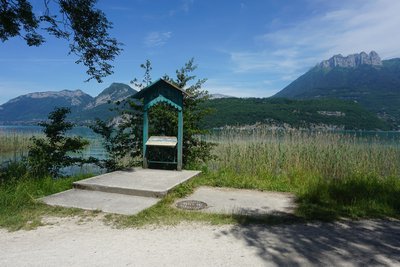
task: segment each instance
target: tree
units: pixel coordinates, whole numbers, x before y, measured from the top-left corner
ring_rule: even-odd
[[[94,159],[90,158],[86,160],[79,157],[73,157],[68,154],[80,152],[81,150],[90,143],[80,137],[65,137],[65,132],[73,128],[73,124],[69,122],[66,122],[66,115],[71,112],[69,108],[57,108],[49,114],[49,122],[42,122],[39,125],[44,127],[45,138],[32,137],[33,144],[30,148],[28,154],[28,164],[34,174],[40,177],[47,175],[51,175],[54,177],[59,176],[61,168],[77,164],[89,163],[94,161]]]
[[[196,76],[191,74],[197,68],[192,58],[180,69],[176,71],[176,78],[174,79],[166,75],[163,78],[176,85],[181,88],[185,88],[189,96],[184,97],[184,119],[183,162],[185,166],[207,160],[211,158],[211,149],[213,145],[198,138],[202,134],[207,134],[208,132],[200,127],[202,121],[206,115],[210,114],[210,109],[205,109],[201,107],[201,103],[207,100],[209,96],[207,91],[200,88],[207,79],[200,79],[196,81]],[[131,97],[123,101],[117,103],[117,110],[120,115],[121,123],[115,123],[105,122],[98,119],[92,129],[103,137],[104,141],[104,145],[108,153],[108,159],[102,161],[101,166],[106,167],[109,171],[123,168],[128,166],[121,164],[123,158],[127,156],[133,159],[137,159],[141,160],[142,146],[142,104]],[[177,135],[177,119],[176,110],[166,104],[160,103],[150,109],[149,118],[151,122],[149,132],[150,134]],[[136,89],[140,90],[144,88],[152,82],[151,73],[152,68],[150,60],[145,60],[147,61],[139,66],[144,70],[143,80],[135,78],[131,82]],[[155,152],[162,154],[159,150]],[[189,85],[193,80],[195,82]]]
[[[212,159],[211,150],[214,144],[200,139],[199,136],[207,134],[210,132],[201,127],[204,118],[212,113],[211,109],[202,107],[201,104],[209,99],[209,94],[207,90],[202,89],[203,84],[208,80],[204,78],[196,80],[196,76],[192,74],[197,69],[197,65],[194,64],[194,59],[192,58],[180,69],[176,71],[176,78],[172,78],[167,75],[164,76],[165,79],[174,84],[180,88],[185,89],[189,96],[185,96],[183,102],[184,108],[183,119],[184,117],[183,159],[184,164],[191,164]]]
[[[97,164],[101,167],[107,169],[107,171],[113,171],[134,165],[135,165],[135,161],[141,154],[141,150],[142,142],[141,138],[142,126],[142,118],[140,112],[134,112],[135,108],[131,106],[131,108],[122,110],[118,109],[120,114],[118,123],[107,123],[97,118],[95,124],[90,128],[96,133],[102,136],[103,140],[103,145],[107,153],[107,158],[102,160],[98,160]]]
[[[176,71],[176,77],[174,78],[164,74],[164,79],[180,88],[184,89],[189,94],[183,98],[183,117],[184,121],[183,126],[184,135],[183,136],[183,165],[194,164],[211,158],[211,149],[213,145],[198,138],[201,135],[208,134],[207,130],[201,128],[201,123],[205,116],[211,114],[211,109],[202,108],[200,104],[209,99],[208,91],[201,89],[202,85],[206,82],[206,79],[197,79],[193,72],[198,68],[194,63],[193,57],[181,68]],[[177,119],[176,110],[168,105],[161,103],[151,108],[149,114],[150,125],[149,134],[160,135],[168,135],[177,136]],[[152,70],[150,62],[147,59],[146,63],[140,66],[145,70],[144,81],[148,81]],[[144,88],[142,84],[138,89]]]
[[[58,38],[62,38],[69,41],[70,53],[75,54],[79,59],[75,62],[84,64],[87,68],[88,80],[95,79],[100,83],[103,77],[107,76],[113,73],[112,66],[109,62],[122,52],[121,45],[116,39],[110,37],[108,32],[112,27],[112,23],[108,21],[104,13],[100,10],[95,8],[95,4],[98,0],[44,0],[44,12],[40,16],[34,13],[30,1],[26,0],[0,0],[0,40],[4,42],[14,37],[20,37],[24,39],[29,46],[38,46],[46,42],[43,34],[39,33],[39,29],[42,29],[49,34]],[[58,11],[53,13],[57,7]]]
[[[123,101],[116,101],[114,109],[119,115],[117,120],[113,120],[109,123],[97,118],[95,124],[91,127],[94,132],[102,136],[103,140],[103,145],[107,153],[107,158],[97,162],[99,166],[108,170],[106,171],[113,171],[137,164],[136,159],[141,160],[142,142],[142,126],[143,120],[141,103],[134,99],[128,98]],[[130,82],[136,87],[134,88],[142,89],[147,85],[151,83],[151,77],[150,73],[152,69],[150,61],[148,59],[145,64],[141,64],[141,68],[145,69],[145,73],[142,82],[135,78]]]

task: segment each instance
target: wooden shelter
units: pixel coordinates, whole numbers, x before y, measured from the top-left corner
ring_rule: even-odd
[[[148,159],[148,146],[171,147],[176,147],[177,151],[177,161],[172,163],[177,165],[177,170],[182,170],[182,157],[183,135],[183,97],[188,94],[182,89],[161,78],[156,81],[134,95],[134,98],[139,99],[144,99],[143,108],[143,168],[147,168],[149,163],[169,163],[167,162],[156,162]],[[160,102],[164,102],[175,108],[178,112],[178,132],[177,137],[165,136],[156,136],[148,137],[149,126],[148,119],[148,112],[150,108]]]

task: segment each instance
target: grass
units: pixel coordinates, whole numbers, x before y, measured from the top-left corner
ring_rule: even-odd
[[[294,130],[285,132],[262,129],[249,131],[231,130],[208,136],[207,140],[217,143],[212,152],[218,157],[195,168],[202,168],[202,175],[176,188],[156,205],[134,216],[106,215],[107,221],[121,227],[135,227],[150,224],[176,224],[183,221],[201,221],[215,224],[238,223],[282,223],[312,220],[332,220],[344,217],[353,219],[368,218],[400,217],[400,145],[399,140],[388,141],[374,137],[370,138],[361,138],[348,135],[323,132],[311,132]],[[294,217],[267,216],[256,218],[231,215],[219,215],[179,210],[172,207],[174,201],[189,194],[197,187],[203,185],[221,187],[241,188],[268,191],[291,192],[297,196],[298,207]],[[18,165],[8,169],[7,177],[14,177],[15,182],[4,183],[0,188],[0,227],[11,229],[31,228],[41,224],[40,218],[45,215],[74,215],[83,213],[77,210],[48,207],[36,201],[38,197],[69,189],[73,181],[82,177],[56,180],[50,178],[40,179],[31,179],[18,177]]]
[[[32,134],[12,133],[4,133],[0,132],[0,160],[3,158],[12,159],[14,160],[26,154],[28,150],[28,148],[32,143],[30,139],[32,136]]]
[[[381,217],[400,217],[400,170],[400,140],[387,141],[376,137],[361,138],[350,135],[338,134],[325,132],[289,131],[284,132],[261,129],[251,131],[228,131],[209,138],[218,143],[214,151],[218,158],[207,164],[209,171],[204,179],[205,185],[265,190],[292,192],[297,196],[299,207],[295,213],[300,217],[306,219],[316,219],[329,220],[341,217],[356,218]]]
[[[32,229],[42,225],[42,217],[51,215],[58,216],[62,216],[81,215],[86,214],[82,210],[76,209],[69,209],[57,207],[51,207],[44,204],[39,201],[38,198],[72,188],[72,182],[85,178],[84,176],[53,180],[55,179],[48,177],[37,179],[35,179],[26,175],[1,184],[0,189],[0,227],[6,228],[10,230],[28,229]]]

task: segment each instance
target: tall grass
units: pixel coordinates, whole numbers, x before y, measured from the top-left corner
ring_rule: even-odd
[[[297,194],[300,205],[298,211],[302,216],[308,216],[314,218],[322,218],[342,216],[358,217],[363,216],[398,216],[400,212],[400,140],[387,141],[377,137],[371,138],[362,138],[352,135],[327,132],[314,132],[295,130],[284,131],[263,129],[257,129],[249,131],[227,130],[210,136],[206,139],[217,143],[214,152],[216,159],[207,163],[209,172],[204,180],[205,184],[216,186],[225,186],[265,190],[288,191]]]
[[[245,174],[260,176],[273,176],[285,177],[300,173],[305,173],[319,176],[329,179],[341,179],[349,176],[365,174],[381,177],[400,177],[400,144],[395,142],[389,143],[378,138],[360,138],[352,135],[324,132],[313,132],[293,130],[288,132],[261,130],[254,131],[234,131],[224,132],[216,136],[211,136],[210,139],[218,144],[214,150],[217,160],[211,161],[208,165],[211,170],[231,170],[240,175]]]
[[[12,154],[19,155],[25,153],[28,149],[28,148],[31,144],[32,143],[30,139],[32,136],[32,134],[27,134],[12,132],[14,133],[4,133],[0,132],[0,155],[8,154]]]
[[[0,227],[4,227],[11,230],[15,230],[23,228],[27,229],[34,228],[41,224],[41,218],[45,215],[53,214],[56,215],[65,215],[78,214],[79,211],[72,209],[64,209],[57,207],[52,207],[42,204],[38,199],[45,196],[72,188],[72,182],[88,177],[90,175],[83,175],[60,179],[54,179],[50,177],[32,177],[26,165],[22,162],[13,162],[4,168],[0,168]]]

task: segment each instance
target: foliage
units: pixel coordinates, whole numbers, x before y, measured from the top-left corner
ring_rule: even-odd
[[[13,161],[8,164],[0,167],[0,185],[11,182],[14,182],[18,180],[23,179],[27,177],[29,173],[29,169],[28,166],[25,161]]]
[[[82,150],[89,142],[79,137],[69,137],[65,136],[65,132],[73,128],[73,124],[66,121],[66,115],[71,111],[67,108],[57,108],[49,114],[49,122],[42,122],[39,125],[44,127],[45,138],[32,137],[33,145],[30,147],[28,155],[28,162],[32,172],[41,177],[46,175],[59,176],[61,168],[79,163],[80,164],[91,162],[94,159],[88,159],[86,160],[79,157],[70,156],[71,153],[76,153]]]
[[[400,169],[400,148],[397,140],[387,141],[375,137],[363,138],[348,135],[334,134],[326,132],[284,131],[273,131],[265,129],[259,129],[251,131],[233,130],[214,133],[208,137],[210,141],[217,143],[213,152],[219,157],[207,162],[201,175],[179,186],[156,205],[133,216],[108,215],[108,220],[124,227],[140,226],[147,224],[176,224],[183,221],[203,221],[214,224],[225,223],[263,223],[270,224],[300,222],[311,220],[331,220],[341,218],[382,218],[389,217],[400,218]],[[242,216],[213,214],[179,210],[171,206],[179,199],[191,194],[197,186],[206,186],[239,188],[269,191],[291,192],[296,195],[298,207],[295,211],[295,216],[285,216],[280,214],[261,216],[255,218]]]
[[[227,125],[233,126],[242,125],[251,125],[257,123],[265,124],[272,123],[280,124],[285,123],[289,124],[293,127],[301,127],[308,128],[312,125],[324,124],[329,125],[344,126],[344,129],[360,129],[369,130],[380,129],[385,130],[389,129],[388,125],[373,114],[354,102],[335,99],[305,100],[294,100],[279,98],[224,98],[218,99],[208,100],[201,105],[205,108],[211,108],[217,112],[205,118],[203,126],[207,128],[223,127]]]
[[[29,145],[31,145],[31,141],[30,139],[32,135],[33,134],[27,134],[12,132],[14,133],[1,133],[0,131],[0,154],[9,154],[7,153],[13,154],[14,159],[16,157],[24,154],[28,149]]]
[[[298,199],[297,215],[309,219],[334,219],[342,216],[355,218],[362,217],[380,217],[385,216],[400,217],[400,199],[398,195],[400,191],[400,149],[398,137],[392,140],[384,139],[374,136],[361,137],[348,134],[302,131],[298,130],[282,131],[263,129],[251,130],[253,131],[233,130],[224,131],[209,137],[211,141],[218,143],[213,152],[218,155],[217,159],[207,162],[208,169],[202,183],[203,185],[289,192],[295,193]]]
[[[400,160],[399,139],[390,140],[382,139],[372,136],[357,137],[353,135],[335,134],[324,132],[312,132],[295,130],[289,131],[272,131],[265,128],[249,131],[231,130],[212,134],[208,137],[209,141],[217,143],[212,152],[220,156],[206,163],[201,175],[179,186],[154,206],[133,216],[107,215],[105,219],[120,226],[129,227],[150,224],[176,224],[183,221],[202,221],[215,224],[228,223],[264,223],[271,224],[310,220],[330,220],[344,217],[351,218],[380,218],[389,217],[400,218]],[[37,198],[71,188],[72,181],[82,178],[54,179],[49,177],[42,179],[33,179],[23,166],[15,165],[8,170],[0,170],[0,174],[18,178],[2,178],[4,182],[0,183],[0,226],[13,230],[34,228],[42,224],[41,217],[47,215],[82,215],[83,213],[73,209],[50,207],[36,202]],[[295,212],[295,216],[272,215],[255,218],[231,215],[221,215],[179,210],[172,207],[175,201],[193,192],[195,188],[202,185],[274,191],[291,192],[296,195],[298,207]]]
[[[163,79],[185,90],[187,94],[183,100],[183,150],[183,164],[186,166],[206,161],[212,157],[210,153],[213,143],[206,142],[198,137],[209,132],[201,127],[205,117],[211,113],[211,109],[205,107],[200,105],[209,99],[209,93],[201,88],[207,79],[197,79],[193,72],[198,68],[194,63],[193,57],[181,68],[176,71],[176,78],[164,75]],[[177,132],[178,124],[176,112],[173,108],[165,104],[160,104],[153,107],[149,112],[150,130],[149,128],[150,135],[169,135],[176,136]]]
[[[10,230],[27,229],[33,229],[43,224],[41,218],[44,216],[54,215],[59,216],[78,215],[84,213],[76,209],[69,209],[58,207],[53,207],[42,204],[38,198],[70,189],[73,182],[87,177],[81,176],[58,179],[54,179],[48,176],[40,179],[34,177],[26,170],[23,162],[17,162],[8,167],[14,171],[8,170],[7,175],[14,175],[15,180],[10,176],[5,178],[0,184],[0,227],[4,227]]]
[[[320,219],[324,220],[335,219],[342,217],[351,217],[355,218],[370,217],[383,218],[387,216],[396,217],[400,217],[400,200],[398,196],[400,193],[400,181],[398,177],[390,177],[380,178],[374,175],[362,175],[358,176],[351,176],[338,180],[329,180],[321,179],[308,183],[308,187],[303,192],[298,194],[298,200],[299,206],[297,213],[305,218]]]
[[[142,117],[136,113],[129,113],[129,111],[124,111],[121,116],[118,124],[108,124],[98,118],[95,124],[91,126],[92,130],[96,133],[101,135],[103,139],[103,144],[108,156],[106,159],[98,161],[99,166],[108,170],[106,171],[112,171],[135,165],[137,159],[141,154],[141,148],[142,144],[141,140],[142,126]],[[133,110],[135,107],[132,107]]]
[[[197,136],[208,133],[199,126],[205,115],[209,114],[210,110],[201,106],[201,104],[208,99],[208,92],[200,89],[202,85],[206,80],[201,78],[190,85],[188,84],[197,78],[191,73],[197,69],[192,58],[180,69],[176,71],[176,78],[174,79],[166,75],[162,78],[181,88],[186,88],[186,92],[190,95],[184,97],[184,111],[183,116],[184,120],[183,151],[183,162],[186,167],[190,164],[194,164],[211,158],[210,152],[212,144],[202,140]],[[121,116],[122,122],[117,124],[108,123],[98,120],[92,128],[104,138],[105,147],[109,155],[109,161],[104,162],[109,170],[114,170],[123,167],[119,162],[130,153],[130,158],[135,158],[141,154],[142,144],[142,105],[135,99],[129,98],[124,101],[118,102],[116,108]],[[149,135],[166,135],[177,136],[177,117],[176,110],[166,104],[161,103],[152,107],[149,113],[150,126],[149,131]],[[142,80],[135,78],[131,82],[136,89],[140,90],[144,88],[152,82],[151,75],[152,66],[150,61],[148,60],[140,66],[144,71],[144,75]],[[164,151],[152,151],[163,155]]]
[[[116,122],[114,118],[114,120],[107,122],[97,118],[94,125],[91,125],[92,130],[103,138],[103,143],[104,147],[107,152],[107,159],[98,162],[99,166],[107,169],[107,171],[112,171],[125,168],[137,164],[138,159],[141,155],[142,147],[142,126],[143,122],[142,109],[141,105],[135,100],[129,97],[124,100],[109,104],[113,104],[113,107],[108,110],[118,115]],[[140,82],[136,79],[130,83],[134,83],[136,87],[141,87],[143,83],[148,83],[150,70],[147,70],[143,82]],[[149,61],[141,65],[142,68],[151,68]],[[108,117],[106,115],[101,117]]]
[[[37,31],[42,29],[51,35],[68,40],[70,44],[70,52],[78,56],[80,58],[75,62],[84,64],[87,68],[88,80],[95,79],[101,83],[103,77],[113,74],[112,67],[108,62],[113,61],[116,56],[121,53],[120,43],[115,39],[110,37],[108,32],[112,27],[112,23],[108,21],[104,13],[94,6],[97,0],[45,0],[44,12],[40,15],[34,14],[31,1],[25,0],[4,0],[0,2],[0,40],[4,42],[14,37],[20,36],[26,41],[29,46],[38,46],[45,42],[44,36]],[[58,12],[54,11],[58,8]]]

